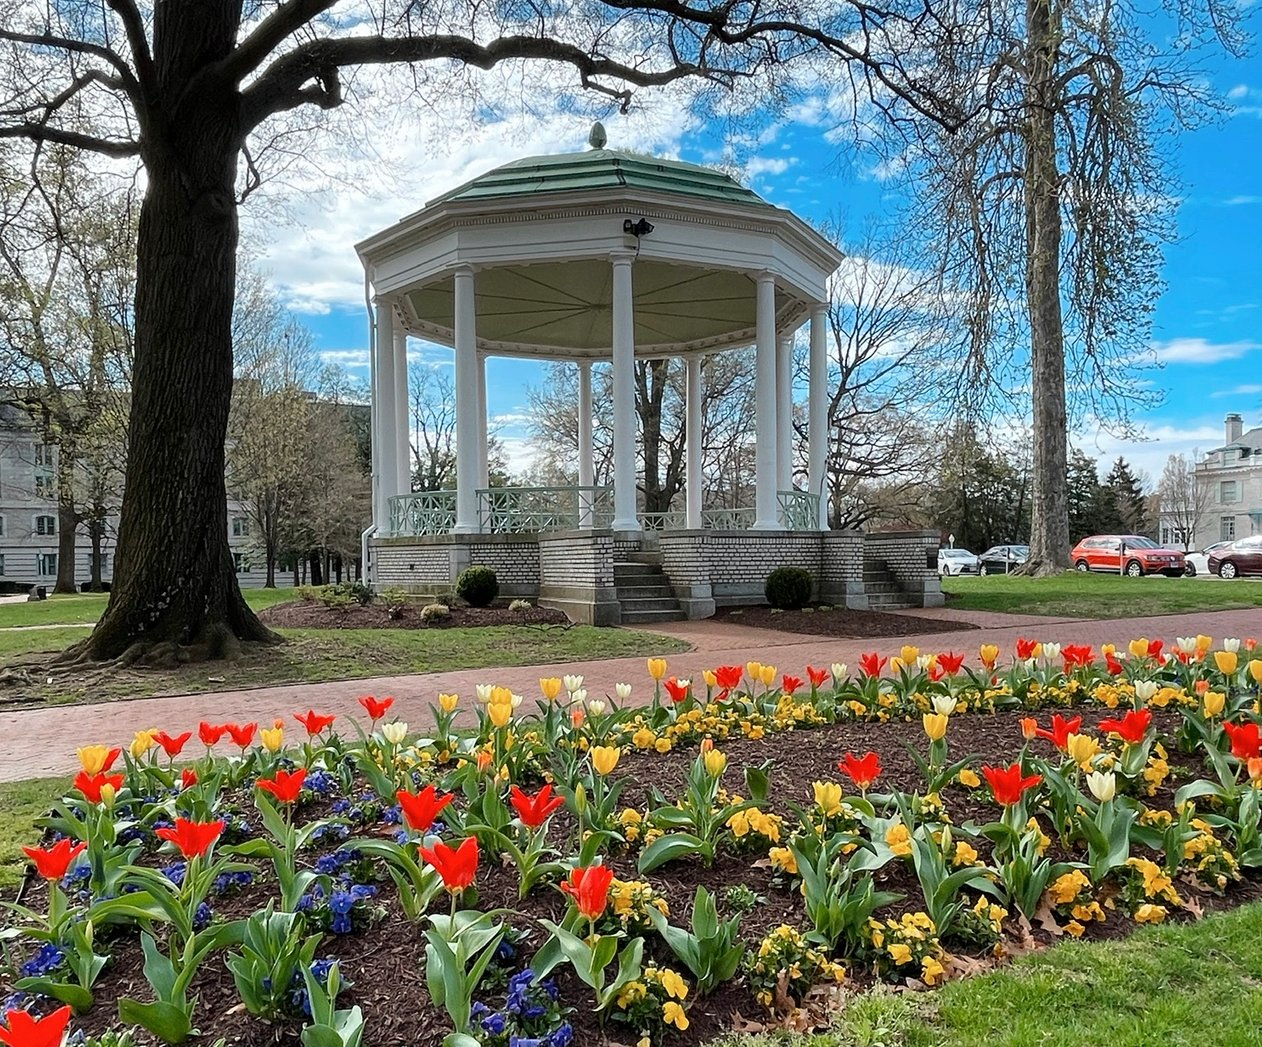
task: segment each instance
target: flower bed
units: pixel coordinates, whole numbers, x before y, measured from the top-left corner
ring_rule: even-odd
[[[56,1045],[67,1022],[93,1044],[204,1043],[330,1045],[528,1045],[701,1043],[742,1019],[803,1029],[822,1022],[844,988],[877,980],[931,987],[1058,935],[1114,936],[1139,923],[1186,918],[1257,895],[1262,854],[1261,662],[1253,642],[1189,637],[1169,647],[1140,639],[1123,652],[1023,641],[1002,669],[997,648],[983,644],[973,665],[954,652],[865,655],[853,676],[843,664],[791,676],[752,661],[681,682],[652,658],[653,701],[634,708],[629,685],[598,700],[575,678],[540,680],[542,698],[528,703],[502,687],[479,687],[477,696],[440,695],[424,738],[393,718],[392,699],[363,698],[364,722],[341,725],[314,712],[274,726],[203,724],[198,737],[142,731],[125,749],[85,748],[74,791],[55,808],[4,937],[0,1041],[19,1047]],[[477,731],[457,734],[451,726],[461,701],[477,706]]]

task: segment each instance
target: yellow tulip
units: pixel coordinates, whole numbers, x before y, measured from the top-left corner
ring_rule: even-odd
[[[841,785],[837,783],[817,781],[813,783],[814,798],[825,817],[830,817],[840,812],[843,793]]]
[[[1238,654],[1233,651],[1227,651],[1223,650],[1214,652],[1214,659],[1219,671],[1228,676],[1234,675],[1238,667]]]
[[[899,656],[904,664],[910,665],[914,663],[918,660],[920,652],[918,647],[909,645],[905,645],[901,647]]]
[[[714,689],[717,685],[717,677],[713,670],[705,669],[702,673],[703,678],[708,688]]]
[[[512,713],[512,707],[511,702],[492,702],[487,707],[488,716],[492,723],[497,728],[503,728],[510,721]]]
[[[1101,654],[1105,656],[1116,654],[1116,645],[1109,643],[1101,645]]]
[[[1195,638],[1195,652],[1198,658],[1203,658],[1212,646],[1212,637],[1202,634],[1198,634]]]
[[[703,758],[705,768],[707,773],[712,777],[718,778],[722,775],[727,765],[727,758],[725,754],[716,748],[704,753]]]
[[[283,745],[283,727],[275,727],[270,729],[264,728],[259,731],[260,740],[264,748],[268,751],[274,753],[280,750]]]
[[[540,678],[539,684],[543,697],[550,701],[555,700],[559,695],[562,685],[562,679],[554,677],[552,678]]]
[[[1066,752],[1083,770],[1091,770],[1091,761],[1101,750],[1098,740],[1087,735],[1081,734],[1069,734],[1066,743]]]
[[[759,679],[763,686],[769,688],[774,684],[777,673],[777,668],[773,665],[761,665]]]
[[[513,697],[511,689],[499,685],[492,687],[489,700],[489,704],[503,704],[511,707]]]
[[[948,727],[949,718],[946,714],[936,713],[925,713],[922,719],[924,731],[930,740],[936,742],[944,738]]]
[[[1203,699],[1203,709],[1204,715],[1208,718],[1212,718],[1218,716],[1222,713],[1225,706],[1225,694],[1221,692],[1207,691]]]
[[[609,775],[616,767],[620,759],[621,749],[616,746],[596,746],[591,751],[591,757],[592,765],[598,774],[605,776]]]
[[[1147,638],[1139,638],[1129,642],[1128,648],[1132,657],[1139,659],[1147,657],[1149,646],[1149,642]]]
[[[129,750],[133,759],[139,759],[157,744],[155,737],[157,728],[137,731],[130,745]]]
[[[993,669],[997,661],[1000,654],[1000,648],[994,644],[982,644],[979,649],[979,657],[983,665],[988,668]]]
[[[77,754],[84,771],[89,775],[101,774],[110,758],[112,750],[107,747],[100,745],[92,745],[77,749]]]
[[[456,710],[458,703],[458,695],[453,693],[441,693],[438,697],[439,705],[443,712],[450,714]]]
[[[107,782],[101,786],[100,794],[103,805],[108,808],[112,808],[116,797],[116,788],[111,784]]]
[[[759,681],[761,677],[762,667],[761,663],[757,661],[751,661],[746,663],[746,672],[751,682],[755,682]]]
[[[649,658],[647,661],[647,669],[650,676],[654,680],[659,681],[665,677],[667,670],[667,661],[663,658]]]
[[[1247,668],[1250,675],[1255,683],[1262,684],[1262,659],[1254,659],[1249,661]]]

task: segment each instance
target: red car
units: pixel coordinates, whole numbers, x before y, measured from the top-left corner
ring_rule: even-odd
[[[1214,551],[1207,560],[1210,573],[1218,575],[1224,579],[1233,579],[1239,576],[1249,574],[1262,575],[1262,535],[1257,535],[1242,539]]]
[[[1130,577],[1139,577],[1151,573],[1163,573],[1171,577],[1183,576],[1185,569],[1185,558],[1183,552],[1158,546],[1151,538],[1135,535],[1099,535],[1082,539],[1070,554],[1075,567],[1080,572],[1097,571],[1117,574],[1123,571]]]

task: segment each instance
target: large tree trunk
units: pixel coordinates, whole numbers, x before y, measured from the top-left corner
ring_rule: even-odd
[[[105,513],[104,508],[98,505],[93,507],[92,513],[87,520],[87,527],[91,545],[90,560],[90,571],[89,592],[101,592],[103,588],[102,549],[104,534],[104,521]]]
[[[75,545],[79,519],[75,508],[72,488],[59,479],[58,488],[58,556],[56,580],[52,591],[56,594],[72,594],[76,592],[76,552]],[[63,453],[59,450],[59,461]]]
[[[1063,323],[1060,293],[1061,209],[1055,121],[1057,87],[1055,83],[1057,35],[1051,0],[1027,0],[1029,81],[1024,189],[1027,227],[1026,260],[1027,306],[1031,335],[1031,371],[1033,418],[1032,512],[1030,554],[1022,573],[1044,575],[1068,568],[1070,551],[1067,488],[1067,419],[1064,362]]]
[[[106,612],[82,650],[93,659],[142,656],[151,660],[228,657],[236,653],[239,641],[276,641],[241,598],[227,536],[225,441],[233,378],[232,318],[235,290],[238,226],[234,182],[240,140],[235,92],[215,84],[191,98],[185,88],[194,73],[230,51],[239,26],[240,4],[169,0],[154,7],[155,68],[162,83],[160,97],[174,100],[175,111],[157,114],[142,140],[148,182],[138,232],[135,313],[135,354],[126,479],[116,558],[115,582]]]

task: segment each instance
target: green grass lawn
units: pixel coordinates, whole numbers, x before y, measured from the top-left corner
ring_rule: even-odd
[[[13,783],[0,783],[0,892],[10,896],[21,879],[26,862],[20,846],[37,844],[40,832],[35,826],[35,820],[48,812],[51,806],[70,786],[67,778],[45,778]]]
[[[70,595],[54,595],[43,601],[0,604],[0,628],[39,625],[63,624],[68,625],[90,625],[95,623],[103,612],[108,600],[108,594],[89,593]],[[242,591],[248,604],[258,612],[280,603],[291,601],[296,598],[294,588],[248,589]]]
[[[1166,578],[1162,576],[1134,579],[1112,575],[1069,572],[1058,576],[1037,579],[1002,575],[942,579],[942,588],[948,595],[948,606],[953,608],[1078,618],[1134,617],[1240,608],[1262,607],[1262,582],[1240,579],[1228,583],[1215,579]]]
[[[1048,950],[1027,955],[992,973],[948,984],[943,990],[918,995],[871,992],[852,998],[835,1030],[812,1037],[730,1037],[721,1047],[911,1047],[1199,1047],[1254,1047],[1262,1041],[1258,1019],[1262,1004],[1262,904],[1255,904],[1193,924],[1143,929],[1123,941],[1104,943],[1066,942]]]

